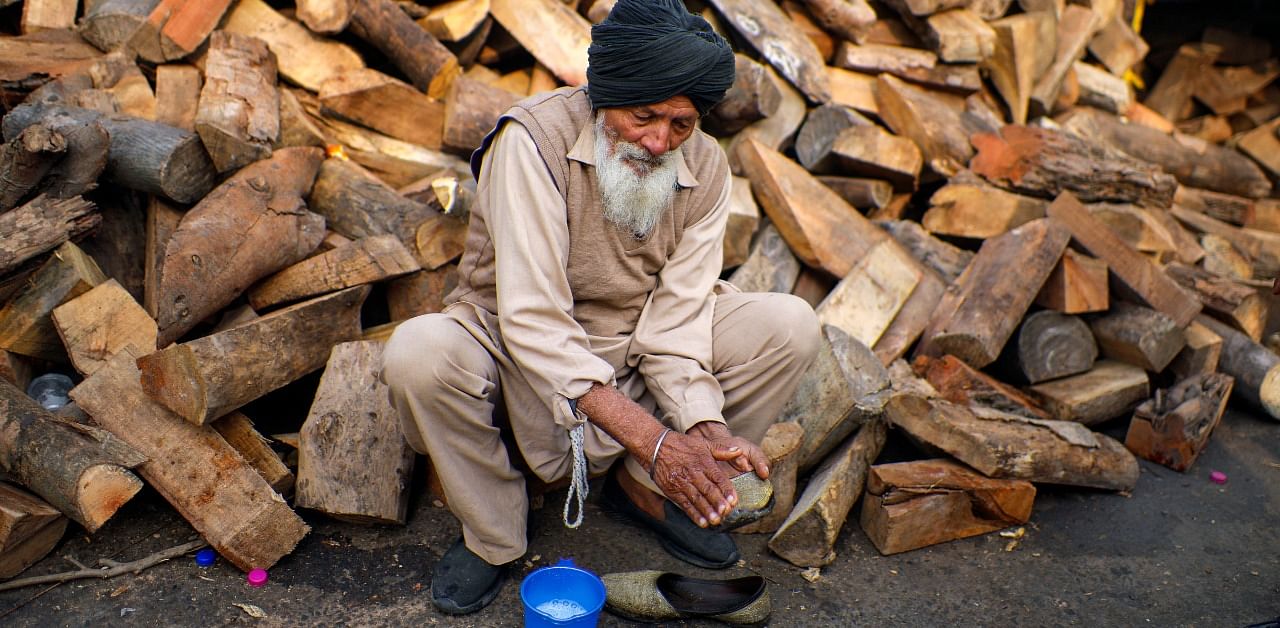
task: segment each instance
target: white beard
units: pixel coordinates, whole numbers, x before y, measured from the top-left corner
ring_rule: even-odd
[[[681,155],[679,148],[655,158],[643,146],[618,139],[615,133],[604,125],[604,118],[601,114],[597,117],[595,151],[597,176],[605,217],[614,224],[639,239],[645,239],[653,231],[673,196],[676,188],[677,162]]]

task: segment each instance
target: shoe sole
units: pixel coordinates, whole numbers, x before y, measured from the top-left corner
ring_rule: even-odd
[[[506,580],[506,574],[499,576],[493,585],[484,594],[479,600],[468,605],[460,606],[448,599],[437,599],[434,594],[433,588],[432,604],[443,613],[450,615],[464,615],[476,612],[487,606],[495,600]]]

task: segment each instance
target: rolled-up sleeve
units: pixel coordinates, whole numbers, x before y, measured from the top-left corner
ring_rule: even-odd
[[[646,385],[675,428],[685,431],[697,423],[709,420],[723,422],[723,393],[712,373],[712,325],[714,310],[714,289],[722,263],[723,241],[728,215],[732,180],[726,168],[723,189],[712,210],[695,223],[686,227],[675,252],[660,272],[657,285],[646,304],[635,331],[629,360],[643,375]]]
[[[495,252],[498,319],[505,349],[533,389],[543,396],[557,423],[569,429],[582,422],[568,402],[587,393],[595,383],[613,384],[615,374],[612,365],[592,353],[587,335],[572,315],[573,301],[567,277],[569,238],[565,204],[528,131],[517,122],[508,120],[485,155],[476,192],[489,211],[485,218]]]

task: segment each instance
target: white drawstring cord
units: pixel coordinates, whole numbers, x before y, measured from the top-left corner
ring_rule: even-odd
[[[563,521],[568,528],[575,529],[579,527],[583,521],[585,500],[589,491],[587,463],[584,450],[584,432],[585,424],[580,424],[570,431],[570,435],[573,463],[572,476],[565,502],[563,514]],[[576,495],[577,517],[571,524],[570,520],[570,509]]]

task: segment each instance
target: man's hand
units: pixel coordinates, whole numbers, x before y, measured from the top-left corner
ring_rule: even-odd
[[[718,524],[723,516],[728,513],[737,502],[737,497],[730,481],[719,467],[718,460],[735,458],[739,453],[717,448],[713,442],[700,436],[670,431],[662,441],[650,474],[658,487],[696,523],[701,527]]]
[[[695,425],[689,430],[689,434],[700,436],[713,444],[713,455],[717,460],[728,462],[741,473],[754,470],[761,479],[769,479],[768,459],[759,446],[746,439],[733,436],[724,424],[713,421],[705,421]]]

